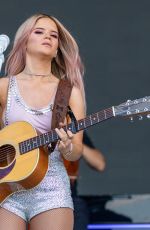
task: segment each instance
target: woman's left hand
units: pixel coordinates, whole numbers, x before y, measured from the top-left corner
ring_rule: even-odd
[[[65,155],[72,151],[72,145],[73,133],[69,130],[65,131],[62,127],[65,125],[62,123],[60,123],[61,128],[59,129],[57,128],[55,129],[57,133],[60,138],[60,140],[58,142],[58,148],[60,152],[64,155]]]

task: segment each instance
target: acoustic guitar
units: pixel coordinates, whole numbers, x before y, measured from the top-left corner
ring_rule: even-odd
[[[14,193],[32,188],[38,185],[42,180],[46,174],[48,167],[48,152],[44,150],[44,146],[60,139],[55,130],[55,129],[43,134],[38,135],[35,129],[27,122],[23,121],[19,121],[11,124],[12,125],[7,126],[0,131],[0,204],[6,200],[10,195]],[[138,99],[121,104],[118,106],[113,106],[104,110],[95,113],[75,122],[75,121],[63,127],[65,131],[68,129],[75,133],[113,117],[122,116],[133,118],[131,117],[135,115],[141,118],[141,114],[148,114],[150,111],[150,96]]]

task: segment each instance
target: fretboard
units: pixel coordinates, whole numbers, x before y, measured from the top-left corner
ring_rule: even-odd
[[[90,115],[83,119],[77,121],[75,125],[73,124],[75,123],[71,123],[63,127],[65,131],[67,129],[75,133],[85,129],[98,123],[106,120],[112,117],[114,117],[113,111],[113,107],[106,109]],[[45,145],[47,145],[60,139],[58,135],[55,130],[50,130],[52,131],[42,134],[41,134],[32,138],[31,138],[19,143],[20,154],[24,154],[25,153],[33,150]]]

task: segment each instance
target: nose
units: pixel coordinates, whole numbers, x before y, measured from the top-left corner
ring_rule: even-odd
[[[45,36],[44,37],[48,39],[52,38],[51,37],[49,33],[47,32],[45,32]]]

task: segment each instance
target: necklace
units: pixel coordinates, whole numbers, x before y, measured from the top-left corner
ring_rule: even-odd
[[[51,73],[47,74],[37,74],[23,71],[24,74],[27,75],[32,76],[36,76],[49,77],[51,76]]]

